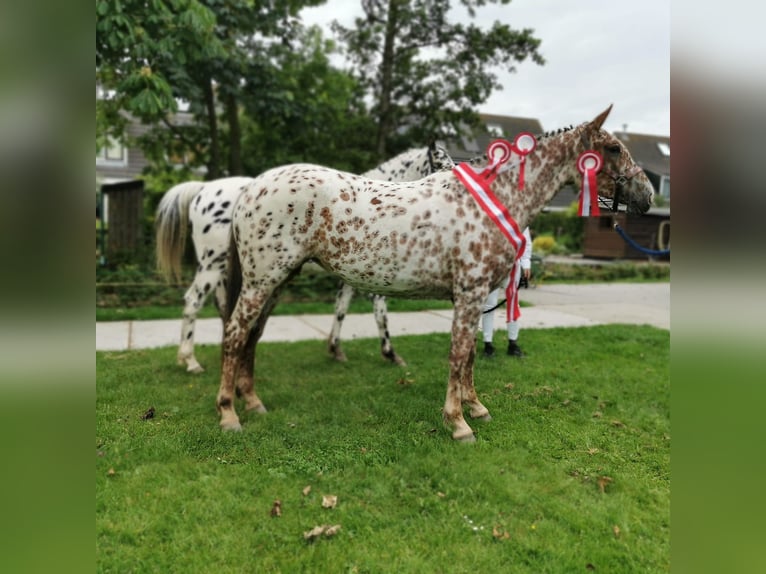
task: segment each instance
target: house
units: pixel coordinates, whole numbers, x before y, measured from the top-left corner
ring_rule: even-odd
[[[662,203],[669,205],[670,199],[670,137],[622,132],[615,132],[614,135],[627,147],[635,161],[644,171],[652,183],[658,196],[662,198]]]
[[[148,127],[142,125],[136,121],[129,121],[126,127],[126,139],[120,140],[109,137],[108,142],[96,153],[96,184],[97,188],[96,207],[97,242],[96,251],[98,260],[102,264],[117,253],[135,251],[141,243],[143,226],[139,224],[143,215],[143,193],[144,185],[141,176],[148,162],[143,153],[136,145],[126,145],[147,131]]]
[[[152,128],[129,116],[123,139],[119,140],[110,137],[107,143],[96,154],[96,179],[97,195],[96,199],[97,257],[102,264],[106,262],[107,257],[122,252],[133,252],[142,244],[143,218],[143,194],[144,188],[143,173],[150,163],[136,142]],[[192,114],[181,112],[174,117],[174,122],[188,125],[194,121]],[[182,164],[184,158],[179,158],[175,163]],[[201,172],[200,179],[205,176]]]

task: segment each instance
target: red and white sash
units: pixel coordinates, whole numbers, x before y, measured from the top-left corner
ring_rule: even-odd
[[[520,315],[520,309],[518,303],[518,283],[515,279],[515,269],[519,265],[518,260],[525,250],[526,240],[518,225],[509,213],[507,209],[491,190],[490,186],[503,166],[510,158],[512,150],[511,145],[506,140],[496,140],[488,146],[487,155],[490,159],[490,164],[479,173],[475,172],[471,166],[466,163],[462,163],[453,168],[453,172],[471,194],[479,205],[513,246],[515,253],[514,263],[512,268],[510,281],[506,291],[507,320],[517,320]],[[522,161],[534,146],[525,148],[526,152],[521,155]],[[522,178],[519,184],[522,188],[524,183]]]

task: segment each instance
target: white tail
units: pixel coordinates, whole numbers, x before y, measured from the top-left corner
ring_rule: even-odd
[[[194,197],[203,189],[203,182],[192,181],[183,183],[175,186],[166,192],[162,198],[157,209],[155,222],[156,236],[156,260],[158,269],[168,281],[181,279],[181,261],[185,246],[188,229],[189,213],[189,206]]]

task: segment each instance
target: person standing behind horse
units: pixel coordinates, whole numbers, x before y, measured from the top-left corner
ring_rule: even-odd
[[[496,308],[500,291],[505,291],[511,278],[510,273],[502,287],[494,290],[490,293],[485,301],[482,317],[482,329],[484,344],[484,357],[492,357],[496,353],[492,343],[494,330],[494,309]],[[528,226],[522,231],[526,241],[524,251],[519,259],[518,264],[513,269],[514,273],[513,280],[517,288],[523,278],[528,281],[531,271],[532,241]],[[507,322],[508,345],[507,354],[511,356],[520,357],[525,356],[517,343],[520,327],[518,319]]]

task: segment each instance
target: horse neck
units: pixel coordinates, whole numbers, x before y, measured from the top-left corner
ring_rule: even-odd
[[[536,214],[542,210],[565,184],[571,181],[576,171],[576,163],[580,150],[580,129],[576,129],[555,135],[543,136],[538,140],[536,150],[527,157],[525,171],[525,185],[523,190],[518,189],[519,174],[520,168],[517,166],[499,175],[496,195],[507,207],[511,215],[522,228],[529,224]]]
[[[402,181],[409,181],[422,178],[425,174],[421,174],[421,167],[427,158],[426,156],[427,150],[418,148],[413,148],[400,154],[362,175],[375,179],[379,179],[383,173],[389,180],[395,172],[398,180],[401,176]],[[403,167],[403,172],[400,177],[396,172]]]

